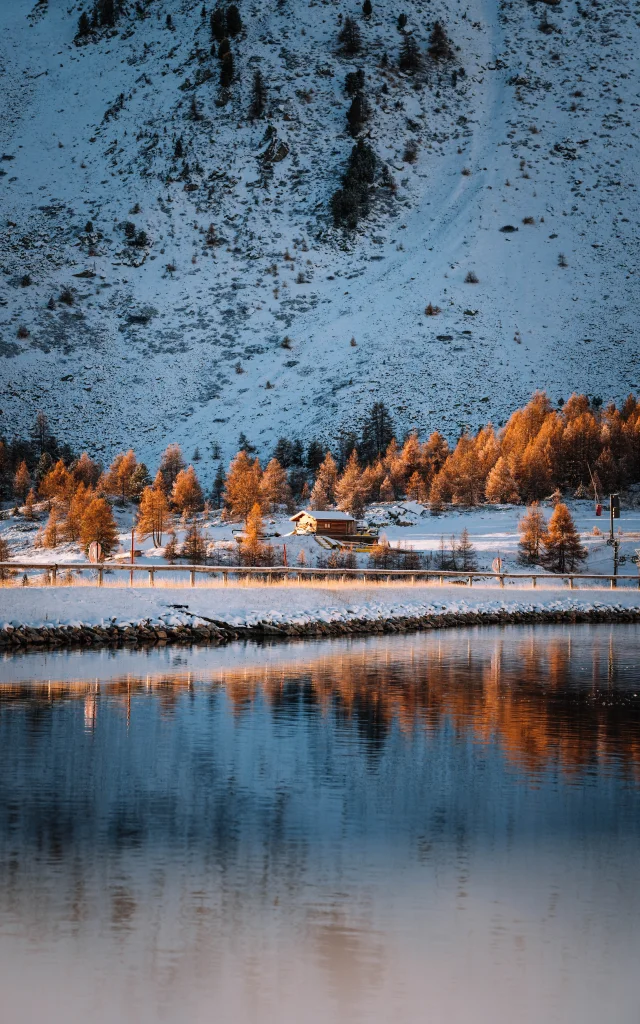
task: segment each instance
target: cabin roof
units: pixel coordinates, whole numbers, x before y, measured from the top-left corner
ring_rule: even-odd
[[[315,520],[330,521],[355,522],[354,517],[345,512],[334,510],[303,510],[290,517],[290,521],[296,521],[305,515]]]

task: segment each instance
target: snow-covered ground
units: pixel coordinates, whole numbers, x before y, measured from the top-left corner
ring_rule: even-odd
[[[363,53],[349,60],[337,53],[338,9],[328,2],[242,3],[245,33],[232,43],[238,75],[228,104],[219,107],[218,66],[200,4],[171,0],[131,7],[116,31],[79,47],[73,43],[81,2],[5,0],[0,5],[0,172],[0,375],[3,390],[0,432],[24,431],[41,408],[59,437],[107,456],[130,444],[151,464],[169,440],[230,457],[242,429],[264,456],[280,434],[333,437],[341,425],[353,426],[375,397],[387,401],[399,428],[442,429],[451,437],[490,418],[498,424],[537,387],[546,387],[554,400],[575,389],[616,401],[640,386],[637,308],[638,23],[631,0],[548,6],[491,0],[415,1],[407,24],[424,54],[432,20],[442,17],[456,50],[446,69],[428,68],[422,83],[398,71],[397,4],[376,0],[370,21],[362,20],[359,1],[339,11],[356,15],[364,37]],[[346,239],[330,225],[327,208],[353,142],[346,129],[345,73],[363,67],[372,111],[367,137],[397,182],[395,196],[381,197],[355,237]],[[261,67],[271,95],[265,120],[252,122],[247,117],[251,77]],[[147,233],[150,243],[140,250],[125,247],[124,221]],[[273,139],[289,148],[283,160],[269,164],[263,157]],[[404,161],[405,144],[418,142],[417,162]],[[76,289],[72,307],[58,300],[64,287]],[[435,318],[423,315],[429,301],[443,310]],[[538,28],[545,11],[553,29]],[[173,155],[181,138],[185,157]],[[195,94],[199,120],[190,114]],[[464,283],[471,270],[480,283]]]
[[[445,612],[576,610],[601,607],[640,608],[640,594],[637,589],[589,589],[589,593],[563,592],[555,580],[552,585],[534,592],[521,586],[463,588],[454,585],[436,586],[322,586],[288,585],[198,588],[194,591],[177,588],[157,589],[116,587],[104,589],[76,587],[0,589],[0,628],[9,625],[47,626],[66,625],[161,623],[168,625],[196,624],[202,616],[235,626],[251,626],[265,621],[274,625],[349,621],[354,619],[385,620]]]
[[[502,589],[497,580],[469,587],[418,583],[412,586],[355,582],[328,584],[324,582],[258,585],[235,581],[224,587],[220,579],[198,575],[196,588],[189,588],[186,574],[179,587],[173,577],[157,576],[154,590],[141,577],[132,589],[125,574],[110,574],[101,590],[85,577],[85,585],[49,587],[31,586],[0,588],[0,623],[45,624],[75,624],[139,622],[192,623],[201,615],[239,625],[250,625],[266,620],[275,624],[424,615],[431,611],[499,610],[585,608],[598,604],[640,607],[640,594],[635,581],[624,581],[615,592],[594,581],[580,583],[580,590],[569,593],[567,583],[551,575],[532,591],[531,580],[508,580]],[[477,551],[479,567],[487,570],[496,554],[502,558],[504,571],[527,572],[517,561],[518,523],[522,507],[484,507],[434,516],[416,502],[370,506],[365,517],[380,529],[391,545],[431,552],[435,566],[442,536],[448,546],[466,528]],[[594,526],[604,530],[609,523],[595,516],[591,502],[573,501],[572,511],[590,555],[583,571],[606,574],[612,572],[612,555],[603,535],[593,533]],[[315,538],[291,536],[288,518],[266,520],[272,544],[286,544],[288,565],[297,565],[303,550],[308,567],[328,553]],[[619,572],[638,575],[631,557],[640,547],[640,509],[625,510],[619,532],[624,561]],[[212,516],[203,528],[209,539],[210,560],[215,563],[215,549],[235,544],[233,534],[239,527]],[[63,565],[85,560],[80,549],[69,546],[55,550],[55,561]],[[23,560],[53,561],[54,551],[33,549],[25,542],[19,554]],[[140,564],[163,564],[162,550],[145,545],[136,561]],[[15,542],[16,524],[4,521],[4,535]],[[121,536],[124,551],[128,551],[129,535],[124,529]],[[367,553],[357,555],[360,568],[368,564]]]
[[[522,506],[483,506],[471,509],[449,509],[440,516],[434,516],[419,503],[403,502],[399,508],[406,510],[400,520],[409,525],[389,525],[382,528],[392,546],[405,546],[432,553],[437,558],[442,536],[446,546],[450,548],[452,535],[458,540],[465,527],[477,552],[479,568],[489,568],[494,558],[500,556],[506,571],[525,571],[517,560],[519,538],[518,523],[526,511]],[[586,500],[567,501],[583,544],[587,548],[588,556],[580,571],[607,574],[613,571],[612,549],[607,543],[609,532],[609,519],[606,510],[600,518],[596,516],[593,502]],[[640,508],[624,509],[623,518],[615,521],[615,534],[620,541],[620,552],[626,560],[619,571],[633,573],[637,571],[631,560],[640,549]],[[552,508],[548,505],[542,509],[547,519],[551,516]],[[378,517],[373,508],[369,517],[372,524]]]
[[[407,502],[370,505],[364,516],[366,522],[380,530],[380,539],[386,538],[391,546],[416,550],[431,556],[430,568],[437,568],[441,542],[450,550],[453,536],[457,544],[465,527],[476,551],[479,569],[489,569],[494,558],[500,555],[505,571],[525,572],[517,560],[519,536],[518,523],[525,511],[522,505],[486,506],[469,509],[449,509],[441,515],[432,515],[428,509],[418,503]],[[13,560],[70,564],[87,560],[79,545],[61,544],[54,549],[34,548],[34,540],[47,519],[44,512],[39,520],[29,521],[22,516],[12,517],[7,510],[5,519],[0,519],[0,533],[9,543]],[[589,557],[580,571],[607,574],[613,571],[612,549],[607,544],[609,521],[607,513],[596,518],[593,502],[575,499],[568,503]],[[331,553],[326,541],[320,542],[313,536],[299,536],[292,533],[292,524],[286,515],[265,517],[265,539],[281,552],[286,545],[287,565],[315,567],[320,557],[325,559]],[[242,524],[223,521],[219,513],[200,517],[203,533],[208,542],[208,559],[211,564],[223,560],[226,552],[237,548],[236,535],[241,532]],[[633,559],[640,550],[640,508],[623,508],[621,519],[614,522],[623,560],[620,566],[620,573],[637,573]],[[120,527],[121,557],[129,558],[133,509],[121,510],[115,510]],[[154,549],[150,540],[135,543],[138,564],[163,564],[163,548]],[[366,550],[356,554],[358,567],[365,568],[370,564]],[[551,516],[552,506],[543,504],[542,509],[547,518]],[[177,528],[178,542],[184,538],[185,528]]]

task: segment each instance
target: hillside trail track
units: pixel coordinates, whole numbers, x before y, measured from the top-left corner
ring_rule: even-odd
[[[499,131],[494,126],[504,122],[505,91],[500,72],[487,72],[483,77],[481,95],[474,94],[475,109],[474,128],[471,145],[462,158],[453,148],[447,158],[438,160],[433,190],[426,190],[420,203],[408,219],[406,236],[403,240],[404,252],[390,254],[391,265],[381,269],[366,285],[367,292],[372,285],[383,284],[391,292],[393,283],[400,290],[409,283],[411,272],[422,263],[421,275],[426,278],[440,276],[448,261],[456,256],[463,239],[470,231],[473,209],[480,205],[483,191],[490,180],[490,172],[483,170],[494,152]],[[488,51],[483,58],[485,64],[492,62],[501,49],[502,37],[495,15],[495,3],[491,0],[481,0],[480,19],[491,28],[491,39],[484,45]],[[475,169],[468,178],[460,173],[462,159]]]

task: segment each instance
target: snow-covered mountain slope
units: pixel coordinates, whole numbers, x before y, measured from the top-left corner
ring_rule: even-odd
[[[496,423],[540,386],[556,399],[574,389],[616,400],[640,386],[637,301],[638,12],[630,0],[536,3],[424,0],[404,9],[424,56],[433,20],[443,20],[455,49],[453,60],[410,76],[399,71],[398,5],[374,0],[372,18],[363,19],[359,3],[240,0],[244,31],[231,42],[237,76],[222,106],[217,56],[211,56],[210,7],[187,0],[147,0],[129,5],[117,28],[79,46],[73,43],[81,4],[4,0],[0,7],[0,172],[0,314],[1,432],[23,431],[42,408],[61,437],[105,454],[130,443],[151,461],[169,440],[234,452],[240,430],[265,454],[280,434],[332,437],[342,424],[351,428],[375,398],[387,401],[399,428],[443,429],[451,435],[492,418]],[[350,237],[333,227],[328,206],[354,142],[346,130],[345,73],[363,67],[371,115],[364,134],[395,179],[396,190],[377,186],[371,214]],[[352,59],[339,54],[338,17],[349,13],[361,27],[364,51]],[[251,79],[260,67],[269,91],[266,115],[249,119]],[[125,222],[148,235],[147,246],[127,246]],[[410,141],[419,144],[415,163],[403,159]],[[442,309],[437,316],[424,315],[429,301]],[[58,298],[71,287],[71,306]],[[464,283],[470,270],[479,283]]]

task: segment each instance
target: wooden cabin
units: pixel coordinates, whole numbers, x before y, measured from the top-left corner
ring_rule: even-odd
[[[302,510],[290,518],[295,525],[295,532],[301,534],[316,534],[338,539],[347,539],[356,534],[357,527],[356,520],[347,513],[333,510],[327,511],[314,511]]]

